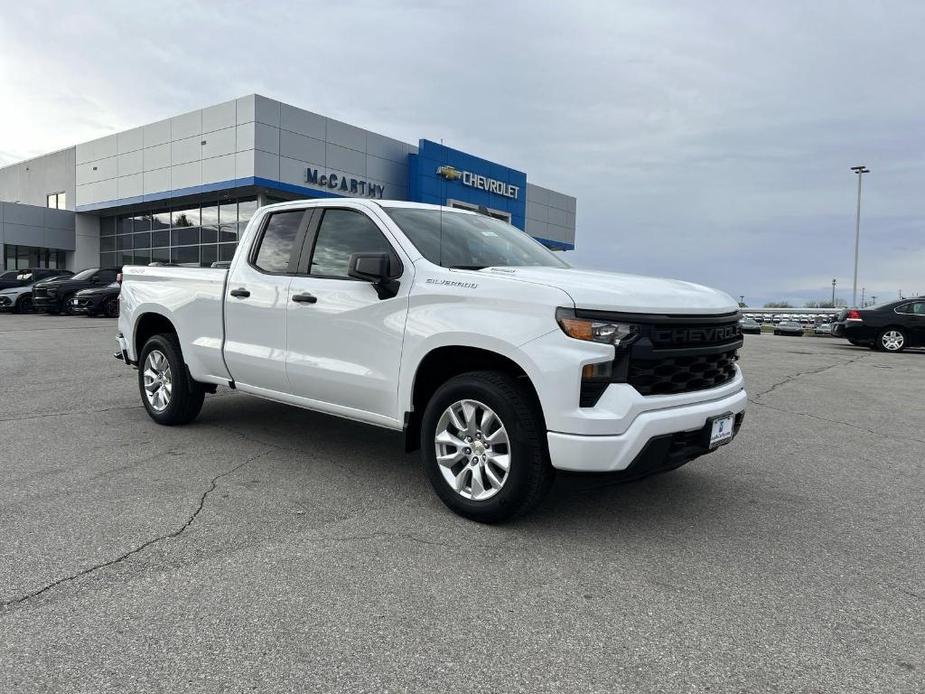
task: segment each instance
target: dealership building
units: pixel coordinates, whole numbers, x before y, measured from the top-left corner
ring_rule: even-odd
[[[78,270],[88,267],[162,262],[203,264],[230,259],[244,226],[259,206],[284,199],[355,197],[420,201],[479,211],[508,221],[553,250],[574,249],[576,198],[532,183],[525,172],[423,138],[413,145],[258,95],[250,95],[111,135],[0,169],[0,256],[3,268],[56,267]]]

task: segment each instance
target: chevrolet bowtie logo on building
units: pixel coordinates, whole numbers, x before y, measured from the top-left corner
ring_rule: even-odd
[[[436,173],[447,180],[456,180],[462,177],[462,173],[453,167],[448,165],[444,165],[437,168]]]
[[[520,187],[495,179],[465,171],[461,171],[450,165],[441,165],[436,170],[436,174],[448,181],[458,180],[464,185],[513,199],[517,199]]]

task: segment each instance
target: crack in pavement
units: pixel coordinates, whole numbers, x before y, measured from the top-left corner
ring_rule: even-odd
[[[254,455],[228,470],[213,477],[208,488],[201,495],[197,508],[180,527],[172,532],[152,538],[121,555],[108,561],[89,567],[71,575],[60,578],[38,589],[16,598],[0,601],[0,614],[25,603],[57,587],[97,571],[122,562],[139,553],[145,549],[164,540],[176,538],[182,534],[191,526],[203,509],[207,498],[217,487],[218,480],[231,475],[247,465],[270,453],[268,449]]]
[[[55,417],[102,413],[121,410],[127,410],[143,408],[143,405],[132,405],[130,406],[120,406],[90,410],[69,411],[30,415],[26,415],[21,417],[8,417],[0,418],[0,423],[7,422],[14,422],[27,421]]]
[[[925,444],[925,440],[915,438],[893,433],[886,433],[841,420],[832,419],[804,412],[789,410],[749,399],[752,404],[779,412],[792,415],[805,417],[829,423],[840,425],[851,428],[883,438],[893,440],[903,440],[920,444]]]
[[[749,397],[749,401],[757,404],[761,404],[758,399],[774,391],[778,388],[790,383],[803,376],[819,374],[832,369],[854,363],[869,356],[863,354],[858,357],[828,365],[822,368],[798,372],[787,377],[773,384],[768,388]]]

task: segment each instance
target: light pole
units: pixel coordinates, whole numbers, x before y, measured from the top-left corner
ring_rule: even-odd
[[[835,292],[837,281],[834,277],[832,280],[832,299],[831,304],[832,308],[835,308]]]
[[[859,243],[860,220],[861,198],[862,182],[863,174],[871,172],[863,165],[851,167],[852,171],[858,175],[858,189],[856,219],[855,249],[854,258],[854,270],[852,300],[852,306],[857,306],[857,283],[858,265]]]

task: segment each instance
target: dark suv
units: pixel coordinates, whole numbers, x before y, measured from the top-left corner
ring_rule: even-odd
[[[833,326],[832,336],[847,338],[852,344],[868,346],[874,349],[892,352],[899,352],[909,347],[925,347],[925,296],[911,299],[906,299],[868,308],[842,310]]]
[[[50,282],[41,282],[34,285],[32,301],[34,310],[55,314],[62,312],[69,312],[70,298],[77,292],[84,289],[99,287],[103,287],[116,281],[120,269],[114,268],[88,268],[67,279]]]

